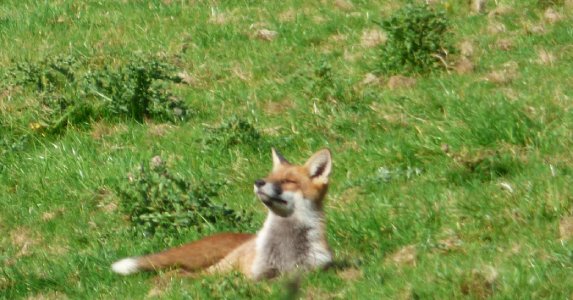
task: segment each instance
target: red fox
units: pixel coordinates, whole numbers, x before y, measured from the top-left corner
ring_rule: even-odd
[[[261,230],[257,234],[231,233],[217,234],[185,245],[158,253],[144,256],[128,258],[115,262],[112,266],[114,272],[125,275],[144,270],[149,271],[172,267],[178,267],[190,272],[222,273],[237,270],[253,280],[267,279],[296,270],[309,270],[328,267],[332,261],[332,255],[326,239],[323,208],[323,201],[328,188],[328,181],[332,168],[331,154],[328,149],[321,150],[312,155],[303,166],[292,165],[278,152],[273,147],[272,152],[273,169],[267,177],[254,181],[254,191],[257,196],[268,209],[268,215]]]

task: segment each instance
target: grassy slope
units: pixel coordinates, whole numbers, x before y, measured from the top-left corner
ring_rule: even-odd
[[[142,297],[154,289],[166,297],[268,298],[268,294],[283,295],[284,280],[252,284],[237,275],[196,279],[157,279],[148,273],[125,278],[110,273],[108,264],[120,257],[164,248],[166,243],[158,240],[132,241],[120,211],[105,208],[119,200],[110,192],[134,166],[158,153],[169,158],[177,171],[194,180],[231,180],[216,201],[255,212],[255,223],[263,221],[264,209],[251,196],[251,181],[265,174],[270,165],[269,150],[245,145],[224,149],[200,142],[211,133],[207,129],[235,116],[249,120],[293,161],[301,161],[320,147],[330,147],[334,151],[335,169],[327,209],[330,241],[337,257],[355,266],[351,271],[313,273],[304,279],[302,294],[310,297],[371,298],[375,295],[393,298],[419,296],[426,298],[472,297],[570,297],[573,286],[567,279],[572,272],[572,244],[560,241],[559,222],[571,213],[573,164],[571,157],[573,114],[571,109],[573,56],[572,8],[556,6],[564,19],[555,23],[544,21],[543,10],[533,1],[497,1],[512,8],[498,16],[470,15],[464,1],[442,1],[454,23],[456,40],[472,42],[474,71],[467,74],[443,73],[418,78],[414,88],[391,90],[383,84],[361,84],[366,73],[375,71],[379,51],[361,45],[362,32],[378,27],[372,22],[390,14],[401,2],[355,1],[354,6],[288,1],[270,5],[261,0],[199,5],[176,1],[78,3],[65,1],[4,1],[0,9],[0,64],[4,69],[21,60],[36,60],[61,53],[83,57],[95,66],[108,59],[120,65],[137,52],[164,55],[196,79],[195,85],[179,87],[178,93],[197,111],[195,117],[181,125],[96,122],[89,128],[72,128],[60,136],[32,135],[35,140],[22,150],[9,152],[0,159],[0,260],[0,297],[13,298],[33,296],[83,298]],[[38,106],[32,94],[9,88],[0,97],[2,125],[28,132]],[[313,91],[317,71],[325,62],[331,66],[333,98]],[[501,83],[484,80],[494,71],[502,70],[507,62],[519,67],[505,74],[512,79]],[[259,27],[279,32],[276,40],[269,42],[253,37]],[[555,61],[546,64],[537,62],[540,50],[550,51]],[[415,253],[415,260],[393,259],[396,252]],[[190,233],[167,243],[173,244],[206,234]],[[390,181],[380,179],[381,166],[393,172]],[[513,46],[507,51],[499,49],[500,39],[509,39]],[[505,24],[505,32],[491,32],[492,22]],[[420,175],[406,176],[408,167],[422,170]],[[526,33],[533,26],[544,26],[543,33]],[[501,187],[509,183],[513,192]]]

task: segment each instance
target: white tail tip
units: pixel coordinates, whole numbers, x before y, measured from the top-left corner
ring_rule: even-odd
[[[120,260],[112,264],[112,270],[117,273],[123,275],[127,275],[135,273],[138,271],[138,264],[137,259],[133,258],[127,258]]]

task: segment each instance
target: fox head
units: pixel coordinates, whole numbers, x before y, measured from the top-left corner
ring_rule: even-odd
[[[304,165],[293,165],[286,160],[280,153],[273,148],[272,152],[273,168],[270,174],[266,177],[255,181],[254,188],[255,193],[259,198],[271,212],[281,217],[288,217],[298,212],[303,214],[309,211],[320,211],[322,208],[322,201],[326,193],[328,186],[328,181],[332,166],[331,155],[329,149],[324,149],[317,152],[310,157]]]

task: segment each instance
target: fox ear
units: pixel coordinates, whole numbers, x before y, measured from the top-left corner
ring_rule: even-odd
[[[289,164],[289,163],[273,146],[272,150],[273,168],[273,170],[275,170],[280,166],[284,164]]]
[[[331,172],[332,167],[332,163],[330,151],[328,149],[324,149],[319,151],[312,155],[304,165],[309,172],[310,177],[314,180],[318,180],[324,183],[328,183],[328,179]]]

